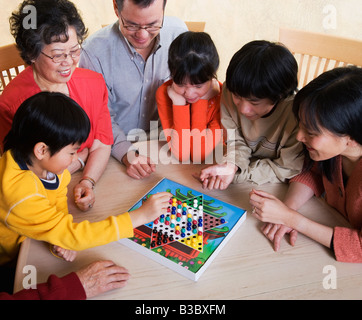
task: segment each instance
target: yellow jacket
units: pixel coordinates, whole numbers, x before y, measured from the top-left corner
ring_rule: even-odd
[[[109,243],[124,238],[133,236],[133,226],[128,212],[117,216],[111,216],[103,221],[95,222],[84,221],[74,224],[72,215],[68,213],[67,196],[67,186],[70,181],[70,174],[67,170],[57,177],[57,185],[52,187],[38,178],[33,172],[27,169],[25,165],[17,164],[13,158],[9,150],[0,159],[0,266],[14,259],[18,251],[20,243],[27,237],[47,242],[71,250],[81,250]]]

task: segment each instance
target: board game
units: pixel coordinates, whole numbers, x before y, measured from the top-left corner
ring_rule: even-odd
[[[167,191],[173,195],[165,212],[160,212],[160,216],[155,221],[139,227],[134,230],[134,237],[118,241],[124,245],[131,248],[194,281],[198,280],[201,275],[246,218],[246,211],[240,208],[210,197],[183,185],[165,178],[156,185],[128,211],[138,209],[148,197],[155,193]]]

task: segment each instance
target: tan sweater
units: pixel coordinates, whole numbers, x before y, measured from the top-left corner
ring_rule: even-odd
[[[298,156],[302,150],[302,144],[296,140],[296,135],[298,131],[298,124],[293,114],[292,109],[293,97],[288,98],[278,103],[274,110],[269,116],[253,121],[251,121],[239,113],[236,106],[233,101],[231,93],[224,84],[221,102],[221,121],[224,128],[229,129],[227,140],[227,153],[223,160],[235,164],[239,169],[234,179],[234,183],[241,183],[245,181],[253,182],[259,184],[281,182],[285,182],[301,172],[303,164],[304,157]]]
[[[68,187],[71,177],[67,169],[62,174],[57,176],[58,184],[50,184],[41,180],[24,164],[19,165],[11,155],[11,151],[7,151],[0,159],[0,266],[14,259],[22,242],[27,237],[57,245],[63,248],[78,251],[97,246],[103,245],[124,238],[133,236],[133,225],[128,212],[115,216],[111,216],[101,221],[94,222],[84,221],[77,223],[73,222],[73,216],[68,212],[67,193]]]

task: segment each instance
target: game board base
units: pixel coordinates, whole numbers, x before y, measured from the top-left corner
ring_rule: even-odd
[[[173,181],[164,178],[158,183],[130,209],[130,211],[138,209],[149,196],[158,192],[167,191],[173,194],[181,207],[181,203],[189,206],[197,198],[203,202],[197,214],[198,219],[202,217],[203,224],[199,229],[202,236],[202,245],[195,247],[188,245],[184,239],[179,239],[173,242],[159,243],[155,247],[155,233],[160,232],[164,234],[166,230],[170,233],[170,229],[160,226],[161,219],[167,218],[168,212],[160,213],[160,218],[148,224],[139,227],[134,230],[134,237],[126,239],[119,240],[120,243],[171,269],[185,277],[196,282],[211,263],[243,222],[246,217],[246,211],[240,208],[210,197]],[[182,229],[182,218],[180,225]],[[171,229],[174,233],[176,229]]]
[[[223,247],[237,230],[246,218],[246,213],[242,217],[234,227],[227,238],[223,241],[223,245],[218,247],[209,258],[197,272],[193,272],[189,270],[180,264],[176,264],[171,260],[160,255],[146,248],[141,246],[135,242],[131,239],[122,239],[118,242],[136,251],[158,263],[159,263],[170,269],[191,280],[197,281],[222,249]]]

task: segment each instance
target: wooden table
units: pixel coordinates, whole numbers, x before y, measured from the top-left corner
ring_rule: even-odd
[[[111,259],[116,263],[125,267],[132,273],[127,287],[99,295],[96,299],[163,300],[174,299],[182,300],[255,299],[362,299],[362,265],[337,262],[329,250],[299,233],[296,246],[292,248],[284,238],[279,252],[274,252],[271,244],[260,231],[261,223],[249,214],[246,220],[226,245],[197,282],[189,280],[167,268],[116,242],[79,252],[75,261],[71,263],[63,261],[51,255],[45,243],[28,239],[23,243],[19,257],[14,291],[22,290],[23,268],[26,264],[36,266],[38,283],[46,281],[51,273],[62,276],[99,259]],[[249,184],[232,185],[225,191],[211,191],[202,189],[200,183],[190,175],[202,169],[206,165],[184,164],[165,164],[169,156],[162,149],[157,141],[152,141],[150,145],[153,149],[153,156],[157,155],[157,150],[161,150],[159,154],[157,170],[151,177],[141,181],[134,180],[126,175],[125,168],[115,160],[111,158],[104,174],[97,185],[95,207],[88,213],[79,212],[73,204],[72,192],[69,192],[69,208],[76,222],[85,219],[92,221],[100,220],[110,215],[118,214],[126,211],[160,180],[165,177],[221,200],[244,208],[250,212],[248,195],[253,185]],[[300,209],[302,213],[322,223],[330,225],[348,225],[338,213],[326,205],[323,200],[313,198]],[[267,184],[258,188],[282,198],[288,186],[281,184]],[[328,277],[332,275],[329,270],[336,271],[336,288],[328,288]],[[73,176],[69,191],[79,178],[80,172]]]

